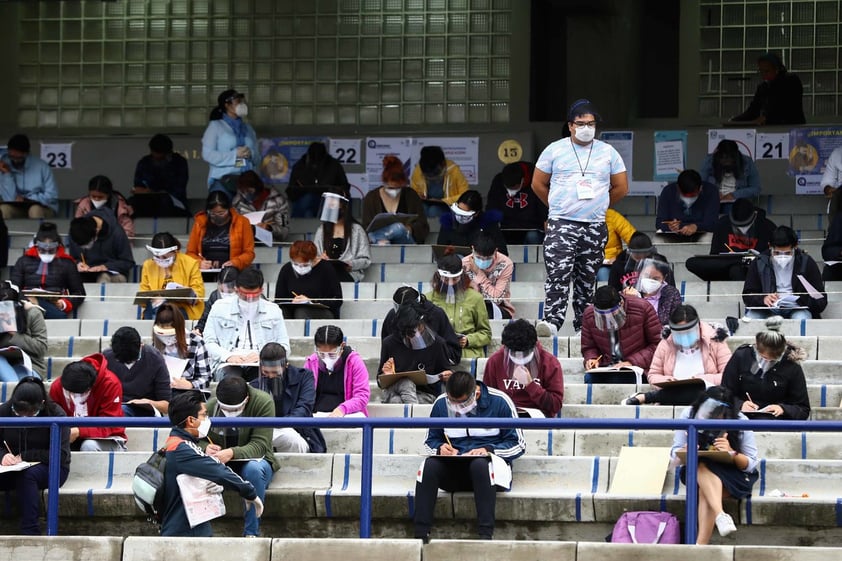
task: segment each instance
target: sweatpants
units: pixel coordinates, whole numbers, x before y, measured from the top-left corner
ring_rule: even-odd
[[[687,259],[685,264],[687,269],[704,281],[745,281],[747,274],[747,267],[743,262],[742,258],[724,256],[710,257],[706,256],[704,257],[692,257]]]
[[[431,456],[424,461],[422,482],[416,482],[415,497],[415,538],[422,538],[428,536],[432,527],[435,504],[439,488],[447,492],[466,491],[473,491],[478,521],[478,534],[481,539],[492,539],[495,524],[496,490],[491,484],[489,474],[489,457],[478,456],[473,459],[456,459]]]
[[[563,325],[569,298],[569,288],[572,280],[573,294],[574,328],[577,332],[581,330],[582,317],[586,308],[592,301],[597,270],[602,263],[604,246],[607,238],[607,228],[604,222],[596,223],[575,222],[561,219],[550,219],[544,241],[544,258],[546,270],[544,320],[559,328]]]

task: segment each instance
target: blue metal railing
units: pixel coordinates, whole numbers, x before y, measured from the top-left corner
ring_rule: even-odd
[[[697,464],[697,431],[706,429],[721,430],[745,430],[779,432],[829,432],[842,430],[842,421],[709,420],[685,419],[583,419],[557,418],[539,419],[388,417],[364,418],[257,418],[213,417],[213,424],[220,427],[250,426],[255,427],[277,427],[362,428],[362,445],[360,527],[360,538],[371,537],[373,454],[373,429],[402,428],[438,428],[453,427],[482,428],[561,429],[687,430],[687,456],[686,489],[695,489],[697,484],[696,469],[688,469]],[[60,431],[63,426],[109,427],[115,424],[114,418],[9,417],[0,419],[0,427],[49,427],[51,434],[47,515],[47,535],[58,535],[59,474],[60,460]],[[685,543],[695,543],[696,537],[698,494],[687,492],[686,496],[685,529]],[[167,418],[126,418],[119,419],[119,426],[165,428],[171,426]]]

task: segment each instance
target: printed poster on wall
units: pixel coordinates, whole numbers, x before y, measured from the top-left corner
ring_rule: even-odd
[[[826,127],[806,127],[791,129],[789,142],[790,146],[788,157],[788,174],[796,176],[796,194],[822,194],[821,178],[827,161],[833,150],[842,146],[842,126],[828,126]]]
[[[383,160],[387,155],[393,155],[397,157],[403,162],[408,180],[414,165],[412,145],[412,139],[408,137],[367,137],[365,143],[365,168],[368,179],[365,192],[371,189],[379,187],[382,182]]]
[[[458,166],[470,185],[477,185],[479,181],[478,174],[479,161],[478,157],[479,137],[421,137],[413,139],[413,160],[417,163],[421,148],[428,146],[440,146],[444,152],[446,158],[453,161]]]
[[[369,191],[369,186],[368,175],[365,173],[346,173],[350,188],[350,193],[352,198],[364,198],[365,194]],[[380,183],[378,180],[378,183],[374,185],[374,188],[379,187]]]
[[[72,169],[72,143],[45,143],[41,142],[41,152],[40,156],[51,168],[64,169]]]
[[[680,172],[686,168],[687,154],[687,131],[655,131],[654,136],[654,167],[653,180],[657,182],[670,182],[676,180]]]
[[[274,185],[288,183],[291,169],[299,159],[305,155],[310,144],[314,142],[326,142],[326,137],[279,137],[275,138],[262,138],[257,140],[262,159],[260,165],[259,173],[265,183]]]
[[[633,157],[634,135],[633,131],[605,131],[600,134],[600,139],[613,147],[619,154],[623,160],[627,173],[628,181],[631,182],[633,178]]]
[[[708,132],[708,155],[714,152],[720,141],[727,139],[735,141],[743,154],[755,159],[756,137],[756,131],[753,129],[733,129],[728,128],[724,129],[710,129]]]

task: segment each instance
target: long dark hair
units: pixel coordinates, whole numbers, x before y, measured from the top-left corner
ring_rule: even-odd
[[[157,309],[154,321],[154,325],[169,325],[175,329],[176,342],[180,357],[183,358],[187,356],[188,349],[184,318],[181,312],[176,307],[169,303],[165,302]],[[152,344],[159,351],[163,353],[165,347],[155,335],[153,330]]]
[[[739,411],[735,402],[733,393],[727,388],[723,386],[712,386],[700,395],[692,405],[690,417],[695,418],[701,405],[710,398],[724,404],[726,404],[718,409],[717,418],[725,420],[739,419]],[[738,430],[727,430],[727,437],[732,449],[739,451],[741,450],[742,432]],[[709,431],[700,431],[700,440],[703,440],[703,434]]]
[[[339,219],[341,219],[343,224],[343,231],[344,245],[346,249],[353,229],[353,226],[356,222],[351,214],[349,201],[340,200],[340,212]],[[322,222],[322,227],[323,231],[322,238],[322,246],[323,250],[330,257],[334,259],[339,258],[341,255],[331,255],[330,251],[333,239],[334,223],[330,222]],[[326,192],[337,194],[350,200],[350,195],[346,189],[334,186]]]
[[[721,140],[713,154],[713,168],[714,176],[717,182],[721,181],[724,174],[725,173],[721,163],[722,158],[733,159],[735,167],[733,173],[734,177],[738,179],[742,176],[743,168],[743,156],[734,140]]]

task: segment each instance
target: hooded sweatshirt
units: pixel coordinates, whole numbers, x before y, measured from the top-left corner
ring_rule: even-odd
[[[86,293],[74,260],[65,250],[64,246],[59,246],[53,262],[48,264],[42,263],[38,254],[37,248],[32,246],[16,262],[11,273],[11,281],[23,290],[40,289],[50,292],[60,292],[68,296],[60,299],[65,303],[65,313],[69,314],[84,301]]]

